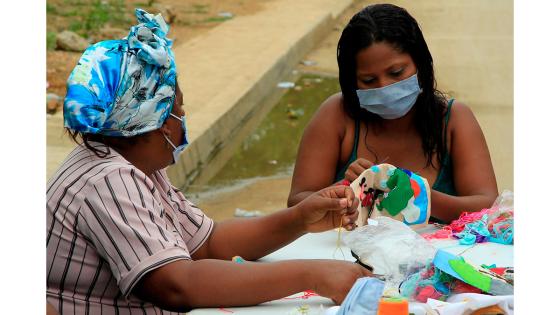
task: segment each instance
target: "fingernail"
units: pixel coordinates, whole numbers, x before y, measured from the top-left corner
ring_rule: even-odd
[[[339,203],[341,207],[346,208],[348,203],[347,199],[340,199],[340,203]]]

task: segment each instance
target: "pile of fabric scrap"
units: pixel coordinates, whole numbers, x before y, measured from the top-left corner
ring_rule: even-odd
[[[513,269],[509,268],[496,268],[496,266],[478,266],[468,262],[461,257],[440,249],[436,254],[432,262],[428,264],[425,268],[408,276],[400,285],[399,290],[401,295],[408,298],[425,304],[429,299],[445,301],[451,294],[470,293],[482,293],[494,295],[513,295]]]
[[[459,244],[466,245],[471,245],[476,243],[491,242],[509,245],[513,244],[514,240],[514,221],[513,198],[513,193],[509,191],[505,191],[498,198],[492,207],[487,209],[482,209],[481,211],[469,213],[467,212],[462,213],[460,217],[441,229],[434,233],[422,235],[427,239],[443,239],[452,238],[459,239]]]

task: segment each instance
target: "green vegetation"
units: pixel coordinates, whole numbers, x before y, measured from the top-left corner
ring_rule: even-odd
[[[209,11],[208,5],[200,4],[193,4],[192,7],[194,9],[187,11],[187,13],[204,14],[208,13]]]
[[[220,16],[216,17],[210,17],[200,22],[205,23],[218,23],[223,22],[227,20],[231,19],[231,17],[226,17],[228,16],[223,17],[219,17]]]
[[[290,171],[295,161],[300,140],[306,126],[313,115],[322,102],[331,95],[339,91],[338,79],[334,78],[329,78],[313,75],[303,75],[296,83],[296,89],[291,89],[283,95],[278,104],[274,106],[254,132],[245,139],[217,176],[208,183],[208,187],[227,186],[238,180],[264,176],[270,176]]]
[[[87,37],[102,28],[108,24],[115,27],[121,26],[125,27],[130,24],[131,18],[127,12],[125,5],[124,0],[66,0],[62,3],[55,4],[51,3],[47,4],[47,19],[51,20],[58,17],[60,27],[66,28],[79,34],[82,36]],[[153,1],[147,1],[149,5]]]
[[[56,14],[57,12],[56,7],[53,5],[48,3],[47,2],[46,7],[47,14]]]
[[[56,45],[56,32],[47,31],[47,50],[54,50]]]

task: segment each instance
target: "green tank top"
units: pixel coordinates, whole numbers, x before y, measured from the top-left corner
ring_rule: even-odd
[[[447,128],[454,99],[450,99],[448,102],[448,107],[444,121],[444,138],[445,150],[443,156],[441,168],[435,182],[432,186],[432,189],[446,194],[455,196],[457,195],[454,184],[452,162],[448,151],[447,150]],[[353,148],[349,159],[345,165],[337,170],[336,174],[335,183],[343,179],[346,171],[350,164],[357,159],[357,152],[359,140],[360,125],[359,120],[355,120],[355,131]]]

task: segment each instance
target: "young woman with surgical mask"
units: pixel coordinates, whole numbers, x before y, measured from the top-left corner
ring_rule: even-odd
[[[498,194],[496,181],[489,153],[483,133],[471,110],[465,105],[446,96],[436,89],[432,58],[419,26],[415,20],[405,9],[389,4],[379,4],[366,7],[355,15],[344,29],[338,44],[337,55],[341,92],[329,97],[318,110],[307,127],[301,141],[294,171],[288,205],[295,205],[311,193],[345,179],[351,182],[365,170],[375,164],[388,163],[414,172],[425,178],[431,186],[431,212],[433,221],[448,222],[456,218],[464,211],[475,211],[491,206]]]

